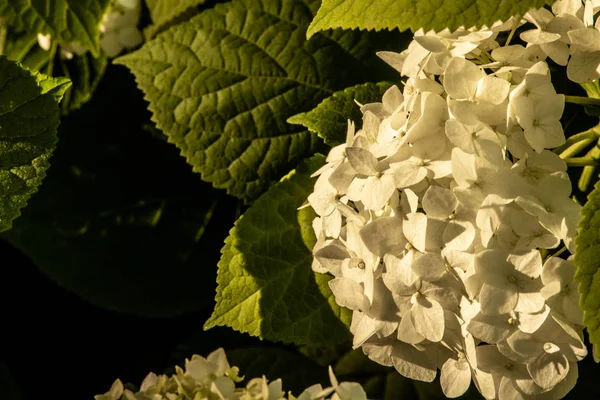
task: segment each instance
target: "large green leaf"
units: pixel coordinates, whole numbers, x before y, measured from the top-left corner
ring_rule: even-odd
[[[382,97],[386,90],[390,87],[389,83],[368,83],[354,86],[335,93],[330,97],[327,98],[315,108],[308,112],[298,114],[288,119],[288,123],[295,124],[299,124],[304,126],[324,139],[325,143],[331,146],[335,146],[345,142],[348,123],[349,120],[359,123],[362,118],[362,114],[355,100],[362,104],[381,101]]]
[[[148,37],[152,37],[166,26],[171,24],[175,20],[186,14],[189,10],[205,3],[207,0],[145,0],[148,7],[153,24],[145,29],[146,34]]]
[[[168,316],[212,305],[216,283],[216,266],[220,255],[219,250],[236,217],[237,200],[201,181],[180,156],[174,147],[149,135],[142,127],[149,117],[145,104],[132,76],[120,67],[109,67],[103,83],[94,97],[86,106],[64,118],[60,130],[61,139],[46,181],[16,224],[4,237],[32,259],[42,272],[61,285],[98,306],[119,311],[155,316]]]
[[[402,43],[398,34],[387,36],[338,31],[327,35],[318,35],[308,42],[305,38],[306,30],[319,4],[319,0],[234,0],[205,11],[189,21],[173,27],[159,35],[140,49],[115,61],[130,68],[149,101],[154,121],[179,148],[188,161],[205,181],[212,182],[215,187],[227,189],[229,193],[247,199],[254,199],[307,156],[315,153],[322,143],[316,135],[303,128],[287,124],[286,120],[291,116],[311,109],[323,99],[346,87],[374,79],[385,79],[395,72],[376,59],[375,50],[393,45],[398,51]]]
[[[314,182],[310,176],[325,160],[320,154],[303,163],[293,172],[266,192],[235,224],[228,237],[219,263],[218,284],[215,309],[205,328],[225,325],[254,336],[273,341],[292,342],[296,344],[333,344],[348,340],[348,332],[344,323],[349,324],[350,312],[338,306],[328,286],[329,276],[314,273],[311,268],[312,258],[312,248],[315,240],[311,224],[315,215],[312,209],[297,210],[312,190]]]
[[[17,32],[9,28],[4,54],[11,60],[19,62],[28,69],[59,77],[65,77],[71,80],[72,84],[66,92],[61,105],[61,111],[64,116],[74,110],[79,108],[90,99],[105,71],[107,64],[107,57],[102,50],[96,58],[89,52],[80,56],[76,55],[72,60],[66,60],[56,55],[58,49],[55,45],[48,51],[43,50],[38,44],[37,35],[31,33]]]
[[[40,33],[49,34],[61,43],[77,42],[97,56],[100,52],[99,41],[99,26],[111,0],[0,0],[0,16],[4,17],[6,23],[14,27],[19,31],[24,31],[34,34]]]
[[[584,324],[588,331],[590,341],[594,346],[594,357],[600,360],[600,236],[600,181],[590,194],[586,203],[582,210],[582,218],[579,225],[578,235],[576,239],[576,249],[574,262],[577,267],[577,272],[574,279],[579,283],[580,305],[584,311]]]
[[[49,165],[49,159],[55,147],[57,139],[57,128],[60,122],[58,102],[70,84],[67,79],[53,79],[40,75],[35,75],[4,57],[0,57],[0,231],[9,229],[14,219],[18,216],[32,194],[36,192],[38,187],[45,176],[45,172]]]
[[[321,7],[308,30],[308,38],[318,32],[335,28],[377,30],[397,28],[401,30],[424,28],[426,31],[432,29],[438,31],[448,28],[454,30],[461,26],[470,27],[474,26],[489,25],[499,20],[505,20],[512,16],[522,15],[532,8],[539,8],[555,0],[376,0],[323,0]]]

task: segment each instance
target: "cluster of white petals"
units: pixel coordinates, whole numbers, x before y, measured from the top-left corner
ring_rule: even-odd
[[[138,27],[141,14],[141,0],[113,0],[112,5],[104,16],[99,28],[100,32],[100,46],[109,58],[113,58],[119,55],[123,50],[135,48],[143,42],[143,36]],[[77,42],[60,45],[60,54],[63,59],[71,59],[76,55],[80,56],[86,53],[87,49]],[[44,35],[40,33],[38,36],[38,45],[47,52],[51,49],[51,35],[48,34]]]
[[[115,57],[125,50],[134,48],[143,43],[144,39],[142,34],[138,27],[141,14],[141,0],[116,0],[104,17],[100,29],[101,34],[100,41],[101,47],[109,58]]]
[[[351,328],[355,348],[360,347],[374,362],[393,367],[404,377],[433,382],[440,368],[440,381],[446,397],[459,397],[473,382],[486,399],[561,399],[577,381],[577,362],[588,353],[582,339],[582,319],[572,261],[550,256],[543,262],[539,249],[553,249],[563,244],[572,254],[580,208],[570,197],[571,185],[564,160],[550,150],[566,142],[560,120],[564,106],[564,96],[557,94],[551,82],[543,45],[500,45],[497,40],[502,32],[512,30],[521,23],[514,19],[487,29],[417,33],[406,51],[399,53],[383,52],[378,55],[407,78],[402,91],[393,85],[378,103],[362,105],[363,123],[359,130],[349,121],[346,142],[330,150],[326,164],[313,175],[319,176],[308,202],[318,215],[312,224],[318,239],[314,249],[313,270],[334,275],[329,284],[338,304],[353,311]],[[526,31],[525,39],[536,36]]]
[[[544,8],[528,12],[524,17],[525,21],[536,26],[521,33],[520,38],[527,43],[527,49],[531,48],[562,66],[567,66],[567,74],[570,80],[580,83],[591,82],[600,78],[600,19],[594,20],[594,14],[600,10],[600,0],[560,0],[555,2],[550,10]],[[517,51],[525,51],[524,47]]]
[[[251,379],[245,387],[236,388],[236,384],[244,380],[239,375],[239,368],[230,366],[224,350],[220,348],[209,354],[206,358],[196,355],[185,362],[185,369],[176,366],[176,372],[173,376],[159,375],[151,373],[145,378],[137,392],[126,389],[120,380],[116,380],[108,392],[104,394],[95,396],[95,400],[246,400],[323,400],[327,399],[336,400],[367,400],[364,390],[360,384],[352,382],[338,382],[331,368],[329,367],[330,387],[323,388],[321,384],[316,384],[308,388],[298,397],[283,391],[281,378],[269,383],[265,377]]]

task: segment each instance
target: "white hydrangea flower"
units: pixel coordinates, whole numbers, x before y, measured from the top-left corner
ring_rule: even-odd
[[[306,389],[297,397],[283,391],[283,381],[279,379],[269,382],[264,375],[260,378],[253,378],[243,387],[236,387],[236,383],[243,381],[244,377],[239,377],[239,369],[235,367],[230,367],[224,350],[220,348],[209,354],[206,358],[196,355],[185,362],[185,369],[176,366],[176,374],[171,376],[149,373],[136,393],[124,388],[123,383],[117,379],[107,393],[95,396],[95,400],[257,400],[367,400],[366,393],[360,384],[353,382],[343,382],[339,383],[331,367],[329,369],[330,387],[323,388],[321,384],[316,384]]]
[[[109,58],[115,57],[124,50],[134,48],[143,42],[143,35],[137,26],[141,15],[141,0],[115,0],[111,8],[105,15],[100,26],[101,37],[100,38],[100,44],[103,49]]]
[[[361,105],[363,124],[356,134],[350,122],[346,143],[332,149],[309,198],[319,216],[314,228],[319,240],[315,246],[315,271],[333,274],[330,286],[338,304],[353,310],[351,328],[354,348],[360,347],[374,361],[394,368],[404,377],[433,382],[439,368],[442,388],[447,397],[458,397],[473,383],[486,399],[562,398],[577,380],[577,363],[586,353],[580,338],[582,326],[572,262],[552,257],[543,262],[539,249],[553,249],[563,244],[572,254],[580,208],[571,198],[571,186],[565,162],[550,150],[566,142],[560,121],[566,99],[553,88],[546,57],[564,66],[573,52],[595,50],[591,47],[575,49],[578,28],[595,35],[593,16],[600,8],[595,4],[564,0],[549,10],[533,10],[524,17],[487,29],[415,33],[414,40],[403,53],[383,52],[380,57],[407,78],[402,91],[393,85],[378,103]],[[499,45],[499,34],[525,24],[521,37],[528,45]],[[335,214],[335,230],[322,221]]]

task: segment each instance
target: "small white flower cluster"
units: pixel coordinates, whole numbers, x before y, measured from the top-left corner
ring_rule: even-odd
[[[142,383],[140,389],[137,393],[125,388],[121,381],[117,379],[107,393],[95,396],[95,400],[246,400],[323,400],[327,399],[336,400],[367,400],[365,392],[360,384],[352,382],[338,382],[330,366],[329,371],[331,386],[324,389],[321,384],[316,384],[306,389],[299,397],[295,397],[289,392],[287,396],[282,389],[282,380],[278,379],[269,383],[265,377],[251,379],[244,388],[236,388],[236,383],[241,382],[244,378],[239,376],[239,368],[230,366],[224,350],[220,347],[205,358],[195,354],[190,360],[186,360],[185,369],[176,366],[176,373],[172,376],[149,374]]]
[[[408,78],[402,92],[394,85],[384,95],[381,103],[362,105],[363,123],[360,131],[349,121],[346,142],[330,150],[326,165],[314,174],[318,178],[308,202],[319,216],[312,223],[318,239],[314,249],[313,270],[334,275],[329,284],[338,305],[352,309],[353,344],[379,364],[395,367],[404,377],[433,382],[439,367],[442,388],[447,397],[461,396],[473,382],[486,399],[561,399],[577,381],[577,362],[588,353],[582,339],[582,313],[578,307],[577,285],[573,283],[574,267],[571,261],[550,256],[544,264],[538,248],[551,249],[563,243],[573,253],[580,206],[570,199],[571,187],[564,160],[550,150],[566,142],[560,121],[565,97],[556,93],[539,46],[500,46],[497,40],[501,31],[514,30],[519,21],[511,20],[490,28],[434,33],[417,32],[412,43],[403,53],[382,52],[379,56]]]
[[[535,25],[535,29],[531,29],[521,33],[520,38],[527,43],[527,48],[531,47],[548,57],[561,66],[567,66],[567,74],[570,80],[580,83],[591,82],[600,78],[600,19],[596,19],[594,25],[594,14],[600,10],[600,0],[558,0],[552,6],[552,11],[543,8],[530,11],[524,16],[525,20]],[[523,51],[523,49],[514,51]]]
[[[125,49],[131,49],[141,44],[144,40],[141,32],[138,28],[138,24],[141,16],[141,0],[114,0],[108,11],[104,16],[100,26],[100,46],[109,58],[113,58],[117,56]],[[77,42],[65,44],[60,46],[60,54],[63,59],[71,59],[76,55],[80,56],[86,53],[87,49]],[[38,36],[38,45],[47,52],[51,47],[51,34],[44,35],[40,33]]]
[[[131,49],[143,43],[144,39],[142,34],[138,27],[141,14],[141,0],[116,0],[104,17],[100,29],[101,34],[100,41],[100,45],[109,58],[117,57],[124,49]]]

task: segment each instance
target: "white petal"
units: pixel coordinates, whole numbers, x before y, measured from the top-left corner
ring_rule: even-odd
[[[484,284],[481,289],[480,296],[481,309],[484,314],[489,315],[496,315],[509,313],[510,311],[514,310],[518,300],[518,296],[516,292],[496,287],[489,284]]]
[[[504,102],[508,95],[510,90],[510,83],[503,79],[491,76],[487,76],[479,80],[477,88],[476,97],[478,100],[490,104],[498,105]]]
[[[418,333],[414,325],[410,316],[410,313],[406,313],[402,318],[397,331],[397,339],[403,342],[410,344],[417,344],[423,342],[425,339],[425,337]]]
[[[447,46],[440,38],[433,35],[415,35],[414,40],[418,43],[424,48],[431,52],[438,53],[446,50]]]
[[[600,32],[595,29],[591,28],[583,28],[569,31],[568,34],[570,40],[573,45],[575,45],[578,50],[589,52],[593,52],[600,51]]]
[[[527,364],[527,368],[535,383],[544,388],[550,388],[556,385],[567,376],[569,369],[569,363],[564,355],[559,351],[552,353],[544,353]]]
[[[418,350],[412,346],[398,342],[394,344],[392,355],[393,363],[396,370],[402,375],[408,378],[426,382],[431,382],[435,379],[437,368],[435,360],[431,359],[430,355],[423,351]]]
[[[403,233],[403,219],[396,217],[385,217],[376,220],[368,224],[360,230],[360,236],[368,250],[377,256],[382,257],[386,254],[398,255],[402,253],[407,243]]]
[[[560,34],[548,32],[541,29],[535,29],[522,32],[520,36],[523,41],[533,44],[543,44],[552,42],[556,41],[561,38]]]
[[[427,229],[428,219],[423,213],[412,213],[407,215],[402,227],[405,236],[409,243],[419,251],[423,253],[426,251],[427,233]]]
[[[507,316],[487,316],[480,313],[469,322],[467,329],[473,336],[483,341],[491,344],[500,342],[508,337],[515,329],[514,325],[509,324]]]
[[[384,208],[396,190],[394,175],[386,173],[380,176],[372,176],[368,177],[362,191],[361,200],[366,209],[378,211]]]
[[[587,83],[596,80],[600,77],[600,72],[599,68],[600,62],[600,51],[592,52],[586,52],[577,50],[571,57],[567,67],[567,75],[569,79],[577,83]]]
[[[429,217],[444,219],[448,218],[454,211],[458,205],[458,202],[455,196],[451,190],[440,186],[431,186],[425,193],[422,200],[422,205],[425,212]]]
[[[412,186],[417,184],[424,180],[428,174],[428,170],[424,167],[419,165],[413,160],[408,160],[406,161],[390,165],[394,168],[395,184],[398,188],[404,188]]]
[[[334,295],[336,303],[341,306],[354,310],[364,311],[369,309],[369,301],[363,293],[363,287],[358,283],[352,280],[344,278],[335,278],[327,282]]]
[[[519,323],[519,330],[525,333],[533,333],[538,330],[545,321],[548,316],[550,312],[550,308],[548,306],[544,306],[542,310],[536,313],[519,313],[518,319]]]
[[[351,165],[354,170],[360,174],[365,175],[377,175],[378,171],[378,162],[376,158],[368,150],[358,147],[347,147],[346,150],[346,154]]]
[[[460,251],[465,251],[470,248],[476,235],[476,230],[471,222],[455,220],[449,222],[444,230],[442,239],[447,247]]]
[[[442,339],[444,332],[444,312],[442,307],[437,301],[422,295],[417,294],[411,312],[411,319],[416,331],[427,339],[433,342],[438,342]]]
[[[469,154],[455,147],[452,151],[452,174],[459,186],[466,187],[477,180],[476,164],[475,157],[471,154]]]
[[[412,265],[413,271],[422,279],[430,282],[434,282],[441,278],[446,271],[445,263],[442,257],[437,253],[426,253],[420,257],[416,258]]]
[[[545,302],[543,295],[539,292],[518,292],[518,298],[517,303],[514,308],[515,311],[529,313],[536,313],[543,309]]]
[[[458,100],[466,100],[474,98],[477,90],[478,81],[482,78],[483,74],[482,70],[473,63],[462,58],[454,57],[448,64],[445,71],[444,80],[444,86],[449,96]]]
[[[471,370],[466,360],[462,360],[458,361],[450,358],[443,365],[440,372],[440,383],[444,394],[450,398],[455,398],[460,396],[466,392],[470,385],[471,381]]]

